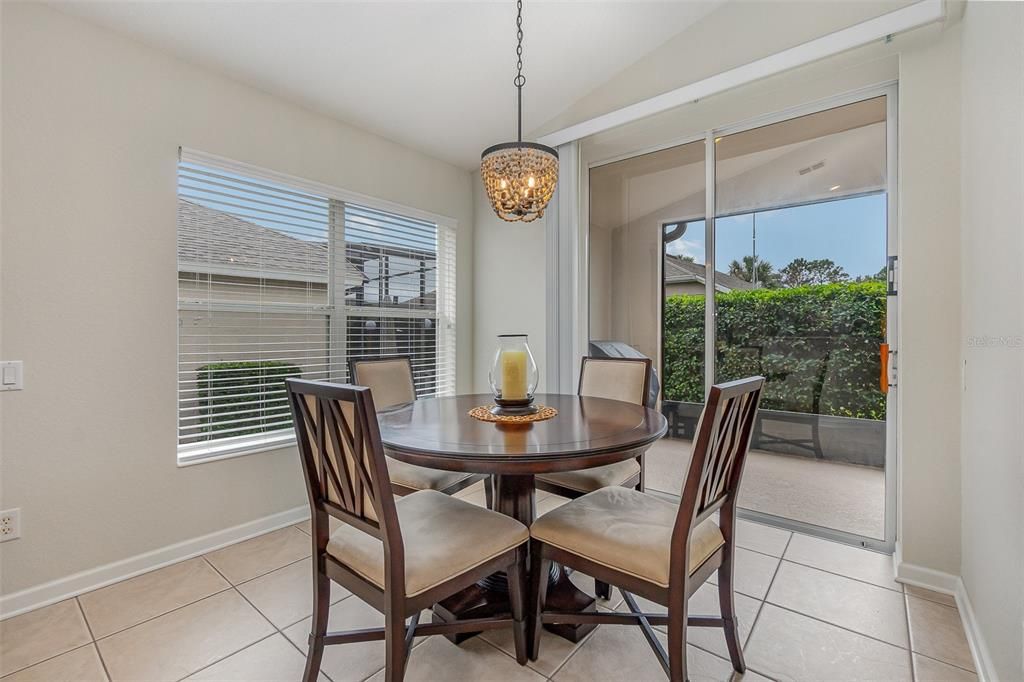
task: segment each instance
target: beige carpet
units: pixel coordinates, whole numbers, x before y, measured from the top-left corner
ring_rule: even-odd
[[[884,472],[879,469],[769,453],[762,451],[750,451],[740,493],[740,507],[874,538],[882,538],[884,534]],[[646,457],[646,484],[648,488],[675,495],[679,495],[690,452],[690,440],[664,438],[651,447]]]

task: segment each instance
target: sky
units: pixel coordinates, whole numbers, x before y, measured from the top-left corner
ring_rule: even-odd
[[[796,258],[815,259],[829,259],[844,268],[851,278],[875,274],[886,264],[886,194],[865,196],[722,218],[716,220],[716,269],[727,273],[730,262],[752,254],[754,215],[757,229],[756,251],[759,259],[769,261],[777,272]],[[668,251],[673,254],[693,256],[698,263],[705,263],[705,221],[690,222],[682,238],[669,244]]]

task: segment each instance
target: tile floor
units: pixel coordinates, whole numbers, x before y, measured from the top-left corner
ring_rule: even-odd
[[[74,598],[0,622],[0,676],[6,682],[76,680],[298,680],[301,674],[311,605],[308,524],[298,524]],[[743,521],[739,526],[736,600],[749,670],[743,680],[977,680],[955,603],[947,596],[893,582],[891,557]],[[554,680],[628,680],[632,682],[666,679],[637,627],[601,626],[577,646],[545,632],[538,661],[525,668],[514,663],[511,633],[492,631],[456,647],[440,637],[418,639],[410,661],[408,680]],[[383,643],[375,642],[327,648],[322,671],[324,681],[383,680]],[[693,680],[729,680],[734,678],[720,630],[691,628],[687,653]],[[337,586],[330,615],[331,629],[382,625],[382,616]],[[690,613],[717,613],[715,588],[706,585],[693,596]],[[541,493],[538,498],[539,514],[558,506],[564,500]],[[474,486],[459,495],[483,505],[483,490]],[[584,575],[572,576],[581,589],[592,590],[593,582]],[[617,591],[600,608],[616,609],[622,601]]]

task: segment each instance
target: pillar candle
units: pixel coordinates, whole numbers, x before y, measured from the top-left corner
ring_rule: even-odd
[[[527,398],[527,352],[523,350],[504,350],[501,356],[501,374],[502,378],[501,389],[502,399],[509,400],[521,400]]]

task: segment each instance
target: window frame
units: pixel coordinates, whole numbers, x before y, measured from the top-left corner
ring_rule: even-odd
[[[347,203],[436,224],[438,273],[436,307],[432,313],[424,310],[403,310],[399,318],[437,318],[437,366],[450,365],[451,391],[457,384],[457,319],[455,305],[457,298],[457,243],[459,224],[455,218],[408,206],[192,149],[178,147],[178,162],[187,162],[279,185],[326,198],[329,204],[330,253],[327,278],[327,304],[282,303],[258,304],[242,302],[199,302],[176,297],[176,313],[199,308],[221,312],[239,312],[300,310],[312,314],[321,314],[326,316],[330,342],[328,353],[332,357],[331,374],[336,376],[347,372],[347,319],[350,314],[372,315],[381,309],[371,306],[349,305],[329,280],[338,276],[335,270],[339,249],[344,262],[345,239],[335,237],[338,228],[344,236],[344,208]],[[264,433],[234,436],[188,444],[176,443],[177,465],[182,467],[293,447],[296,441],[293,427]],[[180,396],[176,392],[175,411],[176,441],[180,428]],[[180,332],[176,337],[175,374],[177,386],[180,360]],[[181,271],[176,257],[175,281],[180,279]],[[207,275],[234,274],[207,272]],[[446,341],[442,345],[442,330]]]

